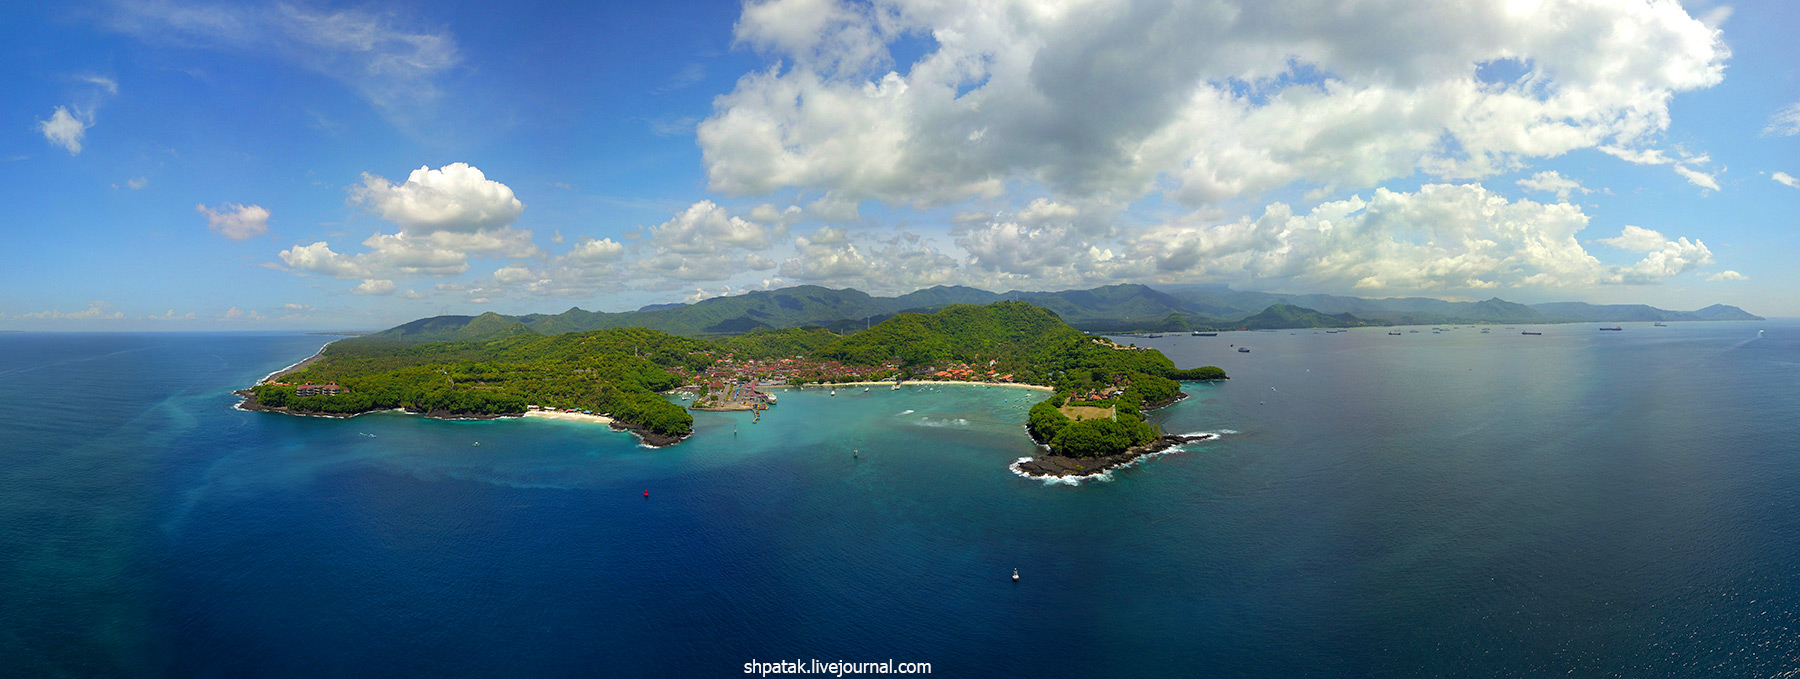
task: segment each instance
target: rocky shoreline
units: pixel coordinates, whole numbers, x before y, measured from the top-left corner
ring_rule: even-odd
[[[241,410],[257,412],[268,412],[299,416],[345,419],[375,411],[367,411],[355,413],[325,413],[301,411],[283,407],[270,407],[258,403],[252,390],[244,389],[231,392],[244,400],[235,407]],[[658,448],[682,442],[688,435],[670,436],[657,433],[639,425],[615,421],[608,424],[613,431],[628,432],[636,436],[645,445]],[[426,412],[405,410],[406,413],[441,420],[493,420],[523,417],[524,413],[490,414],[477,414],[455,413],[443,409]]]
[[[1216,433],[1195,435],[1165,435],[1150,443],[1128,449],[1124,452],[1112,455],[1088,458],[1077,458],[1049,455],[1040,456],[1014,463],[1011,467],[1014,471],[1026,476],[1039,478],[1084,476],[1101,474],[1115,468],[1128,465],[1146,456],[1162,453],[1177,445],[1216,438]]]

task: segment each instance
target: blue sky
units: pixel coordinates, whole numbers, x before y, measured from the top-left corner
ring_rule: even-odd
[[[1619,2],[1273,3],[1085,2],[849,3],[827,0],[575,4],[521,8],[462,3],[110,3],[9,6],[0,27],[0,198],[6,206],[0,329],[377,328],[436,313],[611,310],[805,283],[896,293],[939,283],[1000,290],[1213,282],[1260,290],[1549,301],[1639,302],[1683,310],[1722,301],[1767,315],[1800,315],[1790,254],[1800,250],[1800,75],[1791,36],[1800,34],[1800,11],[1791,3]]]

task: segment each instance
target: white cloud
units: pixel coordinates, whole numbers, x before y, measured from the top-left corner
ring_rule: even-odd
[[[1784,185],[1794,188],[1800,188],[1800,179],[1797,179],[1793,176],[1781,171],[1776,171],[1771,174],[1771,178],[1775,181]]]
[[[1711,162],[1710,155],[1691,153],[1682,148],[1676,147],[1676,156],[1672,156],[1659,149],[1629,149],[1602,146],[1599,150],[1631,163],[1645,165],[1671,165],[1674,171],[1692,184],[1708,191],[1718,191],[1720,187],[1716,180],[1717,175],[1723,172],[1724,168],[1710,173],[1699,169]]]
[[[1628,252],[1646,253],[1660,248],[1667,240],[1662,234],[1656,231],[1632,225],[1626,225],[1619,236],[1608,238],[1598,239],[1603,243]]]
[[[1643,155],[1668,125],[1671,96],[1720,83],[1729,51],[1716,26],[1690,16],[1675,2],[1577,2],[1343,3],[1326,0],[1272,3],[1249,0],[1037,3],[1029,0],[916,3],[882,0],[866,5],[830,0],[775,0],[747,3],[736,27],[737,41],[770,57],[770,67],[744,75],[697,130],[712,190],[753,196],[789,187],[827,191],[845,200],[875,198],[894,204],[934,205],[1003,193],[1018,179],[1045,184],[1061,198],[1106,196],[1127,201],[1155,191],[1194,206],[1254,195],[1296,182],[1352,190],[1416,173],[1445,178],[1481,177],[1586,147]],[[896,64],[890,45],[918,39],[926,47],[916,61]],[[1683,174],[1704,187],[1692,162]]]
[[[366,279],[350,291],[354,294],[374,296],[389,295],[397,291],[397,286],[393,281],[382,279]]]
[[[105,20],[110,28],[157,45],[221,50],[261,58],[274,57],[346,84],[392,121],[402,125],[424,112],[442,96],[436,81],[462,60],[453,37],[446,32],[410,26],[395,14],[357,9],[315,9],[306,5],[281,3],[239,5],[154,2],[118,2]]]
[[[430,296],[426,293],[422,293],[412,289],[408,289],[398,295],[402,298],[410,300],[419,300],[426,299]]]
[[[1720,172],[1707,173],[1684,164],[1678,164],[1673,167],[1673,170],[1694,185],[1710,191],[1716,191],[1721,188],[1715,179]]]
[[[1616,268],[1613,277],[1602,282],[1633,284],[1654,283],[1713,262],[1711,252],[1701,241],[1684,238],[1669,241],[1659,232],[1627,225],[1618,237],[1601,241],[1623,250],[1645,253],[1644,259],[1630,265]]]
[[[317,310],[313,306],[295,303],[286,303],[282,306],[284,311],[291,314],[309,313]]]
[[[1574,236],[1589,223],[1579,207],[1568,203],[1543,204],[1527,200],[1511,201],[1477,184],[1459,185],[1425,185],[1412,194],[1379,189],[1369,201],[1358,197],[1322,204],[1303,216],[1281,203],[1271,204],[1260,218],[1207,226],[1175,221],[1129,239],[1134,249],[1111,268],[1113,277],[1171,275],[1252,282],[1281,289],[1351,290],[1366,293],[1477,291],[1503,287],[1551,289],[1604,284],[1653,282],[1713,261],[1704,244],[1683,238],[1671,242],[1655,231],[1630,226],[1607,243],[1645,255],[1644,260],[1624,267],[1606,267],[1582,248]],[[1141,261],[1153,264],[1155,272],[1140,272]]]
[[[1516,185],[1529,190],[1541,192],[1554,193],[1559,200],[1567,200],[1573,191],[1583,194],[1591,194],[1595,190],[1586,188],[1577,180],[1562,175],[1555,171],[1540,171],[1528,178],[1517,180]]]
[[[133,190],[139,190],[145,188],[148,183],[147,177],[135,177],[126,182],[127,187]]]
[[[425,166],[413,171],[405,182],[397,185],[379,176],[364,172],[361,185],[351,190],[351,202],[362,205],[408,231],[418,233],[452,232],[471,233],[510,225],[523,211],[524,205],[506,185],[488,179],[478,168],[459,162],[434,170]]]
[[[703,200],[694,204],[671,219],[648,230],[651,241],[662,251],[683,254],[710,254],[733,248],[746,249],[761,249],[769,246],[773,237],[786,231],[783,225],[766,225],[729,215],[725,209],[709,200]]]
[[[338,278],[356,278],[362,276],[364,269],[352,258],[332,251],[326,242],[320,241],[310,245],[302,246],[297,245],[280,252],[278,256],[290,269],[323,274]]]
[[[234,305],[228,309],[223,315],[222,318],[228,320],[238,319],[244,315],[243,311]]]
[[[267,233],[270,214],[265,208],[258,205],[245,205],[230,203],[224,203],[215,209],[198,203],[195,210],[205,216],[210,230],[233,240],[244,240]]]
[[[166,321],[176,321],[197,320],[197,314],[193,312],[188,312],[184,314],[177,314],[172,308],[160,315],[145,315],[141,320]]]
[[[97,86],[103,90],[109,95],[115,95],[118,91],[118,84],[115,79],[105,76],[91,74],[82,76],[78,79]]]
[[[108,320],[124,318],[124,313],[111,310],[111,303],[97,300],[88,302],[89,306],[85,310],[68,313],[62,312],[58,309],[12,316],[13,320],[39,320],[62,319],[85,320]]]
[[[1796,102],[1785,107],[1772,114],[1768,123],[1762,131],[1762,136],[1792,136],[1800,134],[1800,102]]]
[[[48,141],[67,150],[72,156],[80,153],[85,132],[92,124],[91,115],[79,112],[72,114],[67,107],[57,106],[48,120],[40,120],[37,124],[39,130]]]
[[[1708,276],[1706,280],[1715,282],[1728,281],[1739,281],[1748,280],[1748,277],[1734,270],[1726,270],[1715,274]]]
[[[624,246],[610,238],[595,240],[590,238],[582,241],[569,250],[566,256],[569,260],[585,263],[596,263],[613,261],[618,259],[624,254]]]
[[[469,270],[471,257],[519,259],[535,257],[542,254],[532,240],[532,232],[510,226],[525,208],[507,185],[488,179],[480,170],[465,163],[453,163],[436,170],[424,166],[412,172],[406,181],[398,184],[366,172],[361,183],[350,190],[349,202],[363,207],[400,227],[396,233],[375,233],[361,242],[368,250],[354,254],[335,253],[325,241],[291,248],[279,254],[289,270],[319,273],[343,279],[389,280],[400,277],[461,275]]]

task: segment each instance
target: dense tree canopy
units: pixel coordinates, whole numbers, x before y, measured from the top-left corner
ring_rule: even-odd
[[[1105,455],[1155,439],[1156,429],[1142,420],[1141,408],[1172,402],[1181,392],[1176,379],[1224,379],[1224,372],[1213,367],[1179,370],[1159,351],[1122,347],[1073,329],[1051,311],[1022,302],[1000,302],[984,306],[952,305],[934,314],[901,314],[847,337],[816,327],[756,331],[714,343],[640,328],[620,328],[546,336],[518,332],[480,341],[404,342],[381,336],[344,340],[329,345],[321,361],[282,379],[286,383],[335,382],[349,391],[335,396],[298,397],[293,386],[260,385],[254,389],[258,403],[305,412],[350,413],[393,408],[452,415],[491,415],[523,412],[528,404],[591,410],[668,437],[690,433],[692,416],[659,393],[681,386],[682,379],[668,369],[701,372],[726,354],[741,359],[805,356],[867,366],[899,358],[905,371],[951,362],[983,365],[1016,381],[1057,386],[1059,395],[1032,408],[1028,425],[1033,435],[1060,455]],[[1056,409],[1071,393],[1111,393],[1104,405],[1116,407],[1117,420],[1072,423]]]

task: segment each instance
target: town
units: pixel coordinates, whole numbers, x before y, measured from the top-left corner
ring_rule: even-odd
[[[993,361],[984,366],[965,363],[946,363],[928,366],[914,366],[905,370],[898,359],[871,366],[848,365],[837,361],[804,358],[760,359],[739,360],[728,354],[699,373],[674,366],[668,370],[684,378],[683,398],[693,398],[692,410],[759,411],[777,403],[777,397],[758,387],[821,385],[874,382],[922,381],[958,381],[1008,383],[1013,381],[1013,374],[1001,374],[992,369]]]

